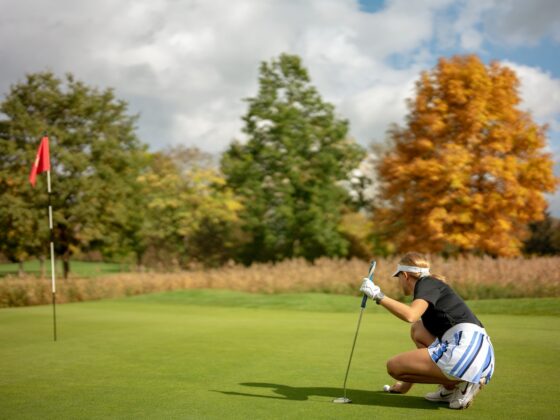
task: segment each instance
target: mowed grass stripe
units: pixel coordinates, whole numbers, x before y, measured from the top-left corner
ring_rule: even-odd
[[[407,396],[387,395],[378,390],[390,380],[385,371],[385,361],[392,355],[411,348],[406,324],[370,305],[364,315],[348,383],[348,395],[355,402],[350,405],[335,405],[330,401],[341,394],[341,388],[359,311],[359,297],[320,296],[322,302],[341,300],[353,305],[351,312],[304,311],[282,308],[252,308],[229,306],[192,305],[189,297],[182,302],[180,294],[167,297],[175,303],[162,302],[161,295],[121,300],[59,305],[59,342],[52,343],[51,309],[47,306],[0,310],[0,359],[2,374],[0,378],[0,410],[3,418],[358,418],[366,416],[385,418],[448,418],[457,414],[464,418],[552,418],[560,409],[555,393],[559,369],[557,356],[560,342],[560,318],[548,316],[485,315],[481,317],[492,337],[497,355],[496,375],[492,382],[477,398],[473,407],[459,415],[442,405],[427,403],[422,397],[432,386],[418,386]],[[215,292],[219,302],[225,292]],[[278,307],[278,296],[269,296]]]
[[[229,307],[237,307],[263,309],[285,309],[303,311],[347,312],[355,312],[361,301],[361,297],[355,296],[312,293],[270,294],[247,293],[225,290],[193,289],[136,296],[123,301],[130,303],[142,302],[154,304],[169,304]],[[555,316],[560,316],[560,298],[517,298],[511,299],[472,300],[467,303],[476,314],[540,315]],[[384,309],[378,308],[370,301],[370,311],[386,313]]]

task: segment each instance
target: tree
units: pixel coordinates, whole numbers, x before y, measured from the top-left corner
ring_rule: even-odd
[[[486,67],[474,54],[441,60],[432,71],[423,73],[416,85],[416,98],[408,101],[409,112],[405,128],[395,126],[390,132],[391,149],[379,160],[378,174],[382,181],[381,194],[387,205],[376,211],[376,220],[395,243],[399,251],[416,250],[427,252],[482,252],[497,256],[519,255],[528,222],[542,219],[546,204],[543,193],[554,191],[556,183],[552,170],[551,156],[544,152],[546,128],[533,122],[529,113],[519,110],[518,79],[512,70],[495,62]]]
[[[347,253],[348,244],[338,228],[348,193],[338,182],[346,178],[351,169],[355,168],[363,155],[362,149],[347,137],[348,121],[336,117],[333,106],[323,101],[312,83],[298,56],[283,54],[276,60],[261,63],[258,96],[247,99],[249,106],[243,121],[247,142],[235,141],[223,156],[221,164],[228,184],[241,198],[244,210],[241,215],[245,241],[240,247],[240,259],[246,263],[254,261],[276,261],[292,257],[304,257],[309,260],[322,256],[341,256]]]
[[[560,254],[560,219],[552,217],[547,211],[543,220],[530,223],[529,226],[530,236],[524,241],[524,252],[529,254],[546,255],[551,255]]]
[[[45,212],[41,213],[31,205],[30,194],[27,185],[27,177],[22,173],[11,170],[11,162],[22,159],[23,155],[14,143],[7,142],[3,139],[7,138],[7,125],[0,121],[0,227],[0,251],[11,262],[19,263],[19,274],[23,274],[23,263],[29,256],[41,252],[41,244],[37,232],[41,230],[42,226],[39,222],[40,216],[45,220]],[[44,228],[41,233],[46,234]]]
[[[46,202],[40,211],[33,203],[33,198],[28,185],[27,176],[21,171],[13,173],[7,159],[0,159],[0,227],[0,250],[8,260],[19,264],[19,275],[23,274],[23,262],[32,255],[41,257],[48,253],[46,243],[40,239],[46,237],[48,230],[47,221]],[[20,153],[14,148],[1,146],[14,146],[14,144],[3,144],[1,137],[3,132],[0,127],[0,156],[9,156],[16,157]]]
[[[233,233],[241,206],[230,189],[226,187],[224,178],[212,164],[210,156],[193,149],[176,147],[167,151],[154,154],[149,170],[139,178],[142,189],[142,195],[146,200],[146,205],[143,209],[143,222],[138,231],[137,241],[154,254],[156,260],[170,265],[170,259],[177,259],[176,264],[185,266],[193,262],[199,262],[206,266],[218,266],[230,259],[234,244]]]
[[[46,131],[49,135],[51,146],[51,175],[53,187],[54,230],[56,254],[62,257],[65,278],[69,271],[69,263],[71,256],[94,247],[107,246],[119,236],[119,231],[114,227],[126,225],[134,182],[145,160],[146,147],[140,143],[134,132],[135,116],[128,115],[126,103],[116,99],[111,88],[103,91],[87,86],[68,73],[63,82],[50,72],[27,75],[25,82],[14,85],[0,106],[0,112],[6,117],[0,124],[2,134],[0,141],[0,192],[3,202],[9,196],[12,204],[18,198],[26,202],[21,205],[6,208],[2,211],[14,220],[24,205],[43,213],[46,205],[45,182],[41,176],[34,191],[26,181],[41,134]],[[15,224],[9,225],[7,235],[18,233],[20,244],[28,243],[38,236],[30,226],[36,222],[29,220],[25,232],[17,229]]]

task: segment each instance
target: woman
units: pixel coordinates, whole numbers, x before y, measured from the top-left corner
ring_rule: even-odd
[[[387,363],[388,373],[398,381],[388,391],[395,393],[406,393],[414,383],[431,383],[440,385],[437,391],[426,395],[426,399],[437,402],[448,402],[451,409],[464,409],[469,407],[482,386],[488,383],[493,374],[495,362],[492,344],[482,324],[462,300],[445,282],[443,278],[430,274],[428,261],[419,253],[408,253],[401,259],[393,276],[398,278],[405,295],[413,294],[413,300],[410,306],[385,296],[369,278],[365,278],[360,290],[397,317],[412,324],[411,336],[418,349],[394,356]]]

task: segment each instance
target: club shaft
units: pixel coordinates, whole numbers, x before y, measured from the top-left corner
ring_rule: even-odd
[[[356,343],[359,330],[364,309],[364,307],[362,307],[360,311],[357,327],[354,338],[350,355],[346,372],[344,382],[343,388],[344,392],[344,398],[346,398],[346,388],[347,380],[351,363],[355,346]]]

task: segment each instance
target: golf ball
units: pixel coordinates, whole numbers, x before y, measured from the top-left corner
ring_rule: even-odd
[[[384,384],[383,389],[385,392],[389,392],[390,390],[390,385],[385,385]]]

